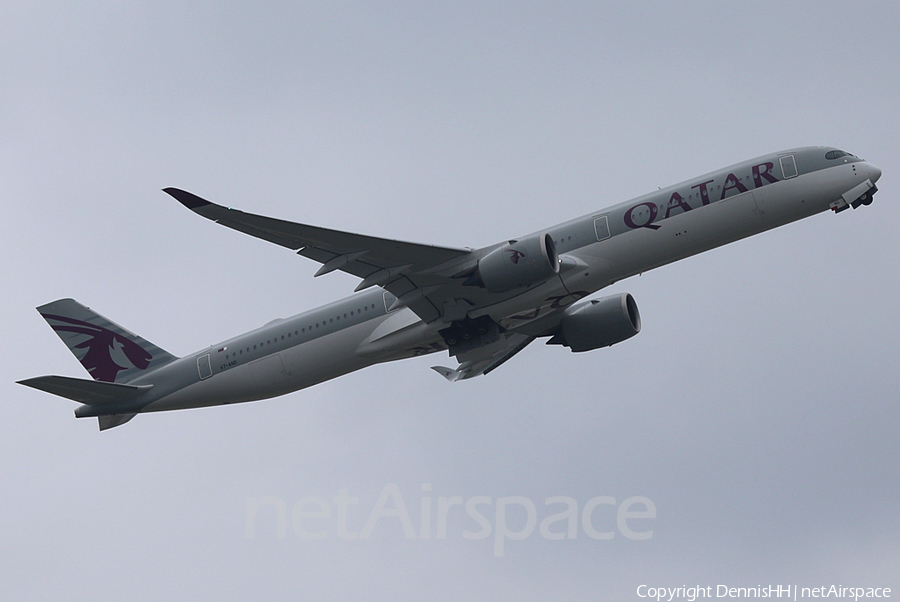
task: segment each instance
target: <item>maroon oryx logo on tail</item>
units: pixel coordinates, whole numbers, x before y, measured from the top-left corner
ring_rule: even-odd
[[[72,347],[73,349],[88,349],[80,361],[95,380],[114,382],[119,372],[130,368],[130,366],[121,366],[111,357],[114,351],[119,361],[126,360],[139,369],[146,369],[153,356],[133,341],[108,329],[69,317],[47,314],[43,317],[63,324],[49,324],[57,332],[68,332],[86,335],[86,340]]]

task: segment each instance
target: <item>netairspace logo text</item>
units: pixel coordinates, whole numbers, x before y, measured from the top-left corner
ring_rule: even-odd
[[[374,506],[367,512],[361,512],[359,497],[350,496],[348,489],[343,489],[333,498],[313,496],[302,497],[290,508],[284,499],[272,496],[247,498],[245,537],[252,540],[257,534],[257,515],[261,513],[267,523],[273,509],[275,513],[275,536],[281,540],[287,537],[289,521],[294,535],[305,540],[324,540],[334,535],[343,540],[367,540],[378,530],[402,529],[405,538],[411,540],[446,539],[451,535],[470,540],[483,540],[493,536],[493,556],[503,557],[508,541],[522,541],[536,533],[546,540],[578,539],[579,535],[595,540],[612,540],[618,534],[630,540],[649,540],[653,534],[646,520],[656,518],[656,506],[650,499],[642,496],[627,497],[620,502],[609,496],[594,497],[582,504],[572,497],[554,496],[545,498],[541,506],[525,496],[488,497],[431,496],[431,483],[422,484],[422,494],[418,502],[418,521],[415,527],[397,482],[384,485]],[[472,528],[448,529],[448,522],[454,525],[470,521]],[[361,531],[350,530],[361,524]]]
[[[795,585],[758,585],[754,587],[730,587],[726,585],[707,586],[653,587],[643,584],[638,586],[636,592],[638,597],[670,602],[677,600],[692,602],[699,599],[720,598],[738,598],[742,599],[763,598],[780,598],[792,600],[828,598],[842,599],[891,598],[891,588],[875,587],[846,587],[839,585],[812,587],[799,587]]]

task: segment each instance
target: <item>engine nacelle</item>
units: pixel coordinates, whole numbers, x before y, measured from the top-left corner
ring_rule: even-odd
[[[629,338],[639,333],[641,328],[640,315],[635,301],[630,294],[625,293],[574,305],[567,309],[561,320],[559,332],[547,344],[561,344],[570,348],[574,352],[588,351],[613,345]]]
[[[558,272],[560,268],[558,255],[553,240],[549,234],[545,233],[518,240],[513,240],[489,253],[478,262],[475,282],[492,292],[502,292],[543,282]]]

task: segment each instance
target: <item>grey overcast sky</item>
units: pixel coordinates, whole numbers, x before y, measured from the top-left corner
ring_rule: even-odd
[[[0,166],[5,320],[0,371],[4,421],[0,467],[0,595],[5,600],[315,599],[556,600],[638,599],[637,586],[817,586],[900,587],[898,336],[898,129],[900,5],[895,2],[600,3],[104,2],[4,2],[0,9]],[[247,211],[378,236],[474,248],[539,229],[757,155],[817,143],[836,146],[872,161],[884,170],[874,205],[838,215],[822,214],[617,284],[606,292],[632,292],[642,310],[642,334],[611,349],[581,354],[536,343],[490,376],[450,385],[428,368],[449,359],[435,356],[374,367],[273,401],[143,416],[102,434],[94,420],[73,419],[74,404],[13,383],[42,374],[86,375],[33,307],[71,296],[178,356],[351,293],[356,281],[341,273],[313,280],[317,265],[284,249],[203,221],[159,190],[172,185]],[[592,528],[615,535],[593,540],[578,519],[574,539],[550,540],[536,527],[526,539],[508,539],[496,555],[499,499],[509,497],[506,529],[526,533],[528,500],[539,522],[567,508],[546,498],[569,497],[581,511],[593,501]],[[625,523],[650,539],[631,540],[617,527],[616,508],[632,496],[651,500],[657,515]],[[360,534],[383,494],[385,515],[403,501],[416,537],[409,539],[400,516],[381,516],[368,538],[344,540],[342,529]],[[438,538],[436,512],[441,497],[475,503],[493,532],[475,540],[482,527],[460,504],[448,510],[445,537]],[[422,509],[430,504],[429,538],[420,530]],[[340,497],[357,498],[340,521]],[[283,504],[286,529],[279,537],[278,506]],[[324,536],[310,541],[295,526]]]

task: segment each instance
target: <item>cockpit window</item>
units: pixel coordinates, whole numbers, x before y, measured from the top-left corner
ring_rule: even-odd
[[[841,157],[847,156],[857,158],[850,153],[840,150],[833,150],[827,152],[825,156],[826,159],[831,160],[837,159]]]

